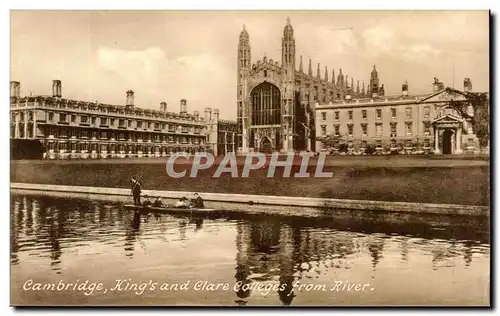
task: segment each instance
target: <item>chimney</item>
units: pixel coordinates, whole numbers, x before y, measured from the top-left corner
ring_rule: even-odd
[[[378,91],[379,96],[383,97],[384,95],[385,97],[385,91],[383,83],[380,88],[379,86],[379,93]]]
[[[404,84],[402,84],[402,95],[406,97],[407,95],[408,97],[408,84],[406,80]]]
[[[61,97],[61,81],[59,80],[53,80],[52,91],[53,98],[54,97]]]
[[[20,97],[20,83],[16,81],[11,81],[10,84],[10,97],[13,99],[19,99]]]
[[[180,114],[186,114],[187,112],[187,100],[185,99],[181,99],[180,102]]]
[[[163,102],[160,102],[160,112],[165,113],[167,112],[167,103],[165,101],[161,101]]]
[[[134,91],[132,90],[128,90],[126,93],[126,107],[133,107],[134,105]]]
[[[62,81],[58,80],[57,85],[57,95],[58,97],[62,97]]]
[[[218,109],[214,109],[213,112],[213,119],[216,121],[220,120],[219,119],[219,111]]]
[[[208,122],[211,120],[212,109],[210,108],[205,108],[205,121]]]
[[[470,78],[465,78],[464,81],[464,91],[467,92],[472,92],[472,84]]]
[[[434,77],[433,88],[433,93],[435,93],[444,89],[444,84],[442,82],[441,83],[437,77]]]
[[[195,120],[198,121],[199,119],[199,111],[197,110],[194,111]]]

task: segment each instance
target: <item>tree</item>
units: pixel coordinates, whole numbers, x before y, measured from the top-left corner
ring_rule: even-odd
[[[489,98],[487,93],[478,93],[468,92],[464,93],[460,92],[462,94],[467,98],[467,102],[454,101],[450,101],[450,106],[457,110],[462,116],[462,117],[470,119],[475,133],[479,141],[480,146],[484,147],[488,145],[489,137]],[[474,115],[470,116],[467,110],[468,104],[472,105]],[[450,91],[451,93],[455,93],[454,91]]]
[[[331,148],[335,147],[335,144],[339,144],[343,142],[343,137],[339,135],[329,134],[330,135],[323,136],[320,140],[323,146],[323,148]]]
[[[489,127],[489,99],[486,93],[482,93],[478,94],[475,94],[472,100],[472,103],[474,111],[474,116],[472,119],[473,128],[478,139],[481,147],[486,147],[488,144],[490,134]]]

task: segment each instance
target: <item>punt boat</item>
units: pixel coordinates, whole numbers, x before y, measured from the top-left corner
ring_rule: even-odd
[[[129,204],[124,206],[125,209],[137,211],[142,212],[157,212],[161,213],[162,212],[166,213],[177,212],[201,212],[206,213],[216,211],[216,209],[206,208],[182,208],[170,206],[159,207],[151,206],[147,206],[131,205]]]

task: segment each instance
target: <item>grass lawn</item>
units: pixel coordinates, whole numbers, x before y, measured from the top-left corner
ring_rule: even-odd
[[[160,159],[77,160],[71,161],[11,161],[11,182],[129,188],[131,175],[141,176],[144,189],[269,195],[315,197],[324,197],[348,199],[395,201],[481,205],[489,205],[490,193],[490,167],[487,159],[464,159],[440,157],[436,158],[408,156],[380,157],[345,157],[333,156],[326,159],[324,172],[333,172],[332,178],[305,178],[283,177],[283,168],[278,167],[274,178],[267,178],[267,169],[251,170],[249,178],[233,178],[227,173],[218,178],[212,177],[221,158],[218,158],[215,165],[209,169],[199,171],[196,178],[187,177],[176,179],[169,177],[166,172],[166,158]],[[187,170],[189,175],[192,160],[176,160],[175,171]],[[317,157],[310,161],[308,172],[314,174]],[[241,176],[244,158],[238,156],[238,169]],[[298,173],[300,161],[295,161],[291,174]]]

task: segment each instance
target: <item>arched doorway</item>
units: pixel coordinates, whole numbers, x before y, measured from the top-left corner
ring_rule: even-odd
[[[452,140],[454,132],[450,129],[447,129],[443,131],[443,154],[452,154],[453,146],[452,147],[453,143]]]
[[[260,144],[259,151],[263,153],[272,153],[272,145],[271,140],[267,137],[263,137],[260,142]]]

